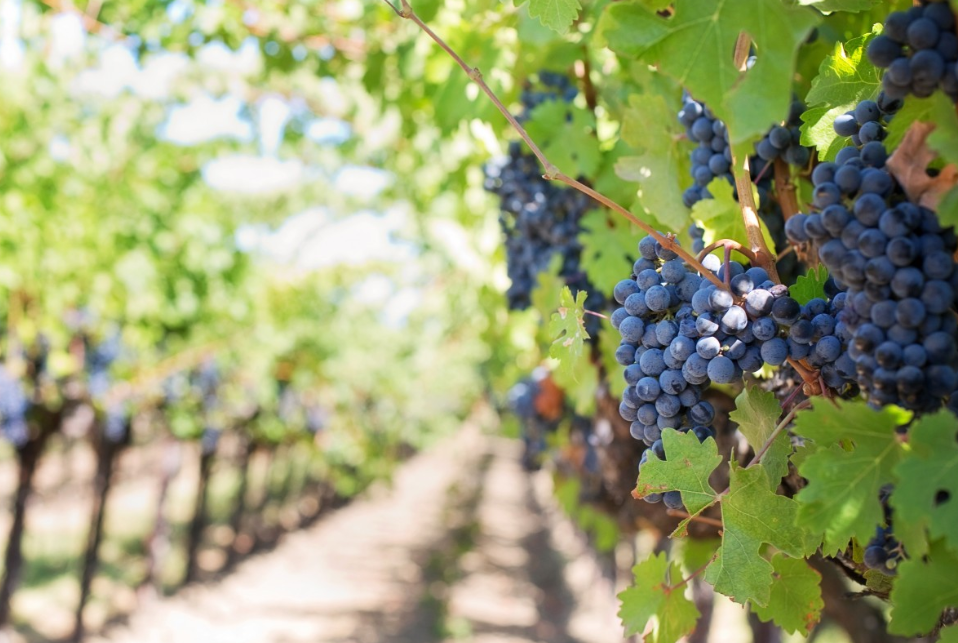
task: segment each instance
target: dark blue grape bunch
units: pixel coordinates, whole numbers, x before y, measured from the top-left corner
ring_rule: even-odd
[[[870,42],[867,51],[868,58],[875,66],[886,69],[882,79],[884,93],[891,99],[902,99],[911,94],[921,98],[930,97],[938,87],[954,101],[958,100],[958,73],[955,68],[958,57],[958,38],[955,33],[955,18],[948,1],[936,1],[923,3],[907,10],[892,12],[886,19],[882,33]]]
[[[27,415],[32,405],[21,382],[13,376],[9,372],[4,366],[0,365],[0,434],[17,449],[21,448],[29,441],[30,435],[29,427],[27,423]]]
[[[757,147],[758,154],[750,158],[751,175],[758,192],[758,212],[773,238],[778,252],[784,251],[788,244],[784,231],[784,218],[777,200],[771,197],[774,180],[774,159],[781,157],[794,166],[805,167],[811,156],[811,150],[800,145],[800,118],[805,106],[795,98],[792,104],[787,123],[783,126],[773,126]],[[733,195],[737,198],[731,166],[731,149],[728,144],[728,133],[724,122],[716,118],[704,103],[697,102],[686,93],[683,97],[683,106],[678,115],[679,121],[685,126],[688,139],[698,144],[691,154],[693,184],[683,192],[683,203],[690,208],[700,200],[713,198],[706,188],[712,180],[719,177],[733,185]],[[798,267],[796,258],[789,253],[779,260],[777,267],[781,276],[792,276]]]
[[[578,94],[578,88],[572,84],[567,75],[560,73],[542,70],[537,73],[539,84],[538,89],[530,82],[526,82],[520,96],[523,107],[523,113],[518,117],[520,121],[528,117],[529,113],[542,104],[559,100],[566,102],[572,102]]]
[[[122,343],[118,331],[110,334],[100,343],[93,345],[88,337],[83,337],[86,346],[85,355],[85,365],[88,376],[88,391],[93,398],[99,398],[106,394],[110,385],[110,376],[109,371],[112,365],[120,356],[122,349]]]
[[[531,376],[524,378],[518,382],[509,390],[508,397],[509,407],[519,420],[520,426],[520,434],[523,444],[522,465],[527,470],[537,470],[540,466],[541,457],[546,450],[546,435],[555,431],[558,426],[558,421],[546,418],[541,415],[536,407],[536,400],[541,391],[540,382],[547,376],[547,372],[542,369],[536,369]]]
[[[325,430],[329,423],[330,415],[329,411],[323,406],[319,404],[313,403],[306,406],[306,428],[309,433],[316,434]]]
[[[204,410],[208,412],[217,407],[217,393],[221,380],[220,371],[214,359],[208,358],[194,371],[192,379],[192,387],[200,399]]]
[[[695,183],[683,193],[683,203],[690,208],[701,199],[712,198],[706,187],[716,178],[723,178],[734,186],[734,178],[731,168],[732,157],[727,128],[724,122],[717,118],[705,104],[695,100],[686,93],[683,97],[683,105],[678,114],[679,122],[686,127],[687,138],[698,145],[691,154],[692,167],[690,172]],[[787,122],[783,125],[774,125],[756,146],[756,156],[749,160],[760,195],[759,206],[770,212],[772,208],[768,196],[774,176],[772,169],[765,169],[765,165],[780,157],[793,166],[805,167],[811,158],[811,149],[800,145],[801,116],[806,106],[796,98],[792,103]]]
[[[702,266],[723,280],[728,272],[730,290],[722,289],[693,271],[672,252],[650,236],[641,240],[632,276],[616,285],[614,299],[623,306],[612,313],[611,322],[623,339],[614,356],[623,367],[626,386],[618,412],[630,424],[630,434],[654,450],[662,451],[661,435],[664,430],[694,431],[702,441],[711,434],[715,411],[702,394],[711,383],[727,384],[741,380],[746,372],[755,372],[767,364],[778,366],[793,358],[820,370],[826,385],[841,391],[848,385],[840,367],[847,367],[848,333],[835,319],[847,302],[840,292],[830,301],[815,298],[803,306],[788,295],[787,287],[773,283],[764,269],[756,267],[747,268],[734,260],[723,265],[715,255],[706,255]],[[670,496],[670,503],[680,502],[677,496]],[[662,500],[654,494],[649,502]]]
[[[692,241],[692,252],[697,255],[703,251],[705,247],[704,238],[704,230],[693,223],[688,227],[688,233]]]
[[[889,100],[886,94],[881,93],[876,101],[868,99],[861,101],[854,109],[836,117],[832,127],[836,134],[843,137],[849,137],[852,143],[857,147],[880,142],[884,140],[887,134],[886,127],[891,118],[902,106],[902,100]]]
[[[581,289],[588,293],[586,308],[595,312],[606,308],[605,296],[591,285],[580,264],[582,246],[578,239],[581,217],[595,205],[589,197],[576,190],[565,188],[543,178],[538,161],[533,154],[524,152],[520,142],[511,142],[507,157],[490,162],[485,167],[485,189],[500,197],[500,224],[505,240],[507,271],[511,284],[507,292],[508,305],[511,310],[523,310],[531,306],[531,293],[536,287],[539,274],[548,269],[556,253],[562,258],[559,273],[575,295]],[[559,100],[569,102],[576,96],[576,90],[567,77],[553,72],[539,72],[539,80],[545,91],[535,92],[528,88],[523,93],[524,112],[517,118],[524,120],[532,109],[543,102]],[[592,337],[602,329],[598,317],[590,316],[586,321],[586,329]]]
[[[204,427],[201,437],[200,442],[201,451],[202,455],[210,455],[215,453],[220,438],[223,430],[213,426],[208,425]]]
[[[888,501],[892,492],[892,486],[886,486],[881,489],[880,495],[884,516],[884,525],[877,525],[875,535],[866,545],[864,550],[863,561],[867,567],[888,576],[897,575],[897,565],[904,556],[904,551],[902,545],[894,536],[892,524],[892,513]]]
[[[874,407],[896,404],[922,413],[937,410],[958,388],[958,346],[955,339],[958,328],[955,312],[958,273],[953,256],[958,244],[953,228],[942,229],[935,212],[909,202],[898,182],[884,168],[887,152],[877,140],[860,148],[848,147],[840,151],[835,162],[820,163],[813,172],[813,212],[795,216],[786,223],[786,231],[793,243],[811,243],[839,289],[846,291],[844,305],[837,318],[841,331],[850,338],[848,354],[855,364],[856,380]]]
[[[694,184],[683,193],[683,203],[690,208],[702,198],[712,198],[706,187],[716,178],[724,178],[734,185],[734,178],[731,171],[732,155],[728,140],[728,133],[724,122],[716,118],[709,108],[686,93],[683,97],[683,105],[678,114],[679,122],[685,126],[688,139],[697,145],[691,155],[692,165],[691,172]]]
[[[109,442],[116,444],[120,444],[126,442],[130,435],[131,415],[128,406],[121,402],[112,404],[107,408],[103,422],[103,437]]]
[[[775,125],[769,131],[755,146],[756,155],[766,162],[773,162],[780,157],[791,165],[798,167],[806,167],[811,157],[811,150],[801,144],[801,116],[805,109],[804,103],[793,97],[787,121],[784,125]]]

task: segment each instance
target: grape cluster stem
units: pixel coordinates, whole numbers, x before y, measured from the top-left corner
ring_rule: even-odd
[[[750,248],[755,256],[755,261],[753,265],[757,265],[766,270],[770,279],[776,283],[781,283],[775,263],[775,254],[769,250],[762,233],[752,190],[752,181],[750,176],[749,159],[746,154],[741,160],[735,158],[733,153],[733,164],[738,169],[734,173],[738,199]],[[736,41],[734,53],[734,64],[739,70],[744,71],[749,51],[750,39],[747,33],[741,32]]]

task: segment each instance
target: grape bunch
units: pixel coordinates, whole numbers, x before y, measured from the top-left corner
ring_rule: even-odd
[[[120,335],[117,331],[109,335],[102,341],[94,345],[88,336],[84,335],[85,351],[85,365],[88,375],[88,389],[91,396],[97,398],[104,396],[110,385],[109,369],[118,358],[122,349]]]
[[[0,365],[0,434],[17,449],[21,448],[28,442],[30,435],[26,417],[32,405],[20,381],[16,378],[4,367]]]
[[[215,452],[221,436],[222,432],[219,428],[208,425],[204,427],[200,440],[201,453],[206,456],[211,455]]]
[[[790,164],[804,167],[810,159],[811,150],[800,145],[800,118],[805,106],[797,99],[792,102],[788,120],[784,126],[774,125],[756,147],[756,155],[750,158],[751,173],[758,192],[758,212],[769,231],[779,252],[787,247],[787,239],[784,233],[784,217],[777,201],[771,197],[774,175],[773,162],[780,157]],[[721,177],[734,186],[734,177],[731,171],[731,149],[728,144],[728,133],[724,122],[716,118],[708,107],[684,94],[682,108],[678,114],[679,121],[685,126],[688,139],[698,144],[691,154],[693,184],[683,192],[683,203],[690,208],[700,200],[712,198],[707,187],[712,180]],[[778,269],[781,275],[792,275],[797,267],[797,258],[789,254],[779,261]],[[700,248],[701,230],[694,234],[690,231],[693,241],[693,249]]]
[[[734,184],[734,178],[731,171],[732,155],[728,140],[728,133],[724,122],[716,118],[708,107],[686,94],[683,97],[683,106],[678,114],[679,122],[686,127],[687,138],[698,145],[691,155],[692,166],[691,171],[694,184],[683,192],[683,203],[690,208],[701,199],[712,198],[706,187],[716,178],[722,178]]]
[[[891,526],[885,526],[877,525],[875,535],[867,544],[864,551],[864,564],[870,569],[876,570],[887,576],[893,576],[897,574],[896,566],[904,554],[898,540],[894,537]]]
[[[520,97],[525,113],[519,117],[520,121],[525,119],[532,110],[544,103],[560,100],[571,102],[578,94],[577,88],[572,84],[567,76],[563,74],[544,70],[537,73],[540,89],[536,89],[527,81],[522,91]]]
[[[536,285],[539,273],[547,270],[556,253],[561,257],[560,275],[575,294],[580,290],[587,291],[586,309],[599,310],[606,308],[605,297],[591,285],[580,265],[582,247],[578,240],[581,217],[595,205],[589,197],[576,190],[565,188],[543,178],[538,161],[532,153],[523,153],[520,142],[512,142],[507,157],[488,163],[485,167],[485,189],[500,197],[500,223],[505,240],[507,271],[511,284],[507,292],[508,305],[511,310],[523,310],[531,306],[531,294]],[[524,110],[518,120],[525,120],[535,106],[551,100],[571,101],[576,96],[576,89],[564,75],[541,71],[538,78],[548,91],[533,91],[528,88],[522,94]],[[586,330],[593,336],[600,330],[599,318],[590,316],[586,323]]]
[[[787,287],[773,283],[764,269],[757,267],[748,268],[732,260],[723,265],[714,254],[706,256],[702,265],[722,280],[728,271],[730,290],[722,289],[690,270],[677,255],[650,236],[639,242],[640,258],[634,264],[632,277],[618,283],[613,296],[623,306],[612,313],[611,321],[623,339],[614,356],[624,369],[625,388],[619,410],[621,416],[631,423],[630,434],[645,443],[656,457],[665,457],[661,434],[665,430],[693,431],[701,441],[713,434],[714,409],[701,395],[710,382],[726,384],[741,380],[745,373],[758,371],[765,364],[780,366],[788,360],[801,360],[807,367],[819,369],[826,386],[847,393],[848,379],[844,372],[854,368],[848,356],[849,332],[835,320],[848,301],[844,293],[838,293],[829,301],[817,297],[803,305],[788,295]],[[670,507],[681,500],[675,495],[665,500]],[[663,499],[653,493],[651,503]]]
[[[843,137],[849,137],[854,145],[858,147],[872,143],[878,143],[885,139],[887,133],[886,128],[888,122],[895,113],[900,110],[903,104],[902,100],[890,100],[885,92],[880,92],[877,101],[869,100],[863,100],[852,110],[836,117],[832,127],[836,134]]]
[[[202,402],[203,409],[207,412],[214,410],[217,406],[217,392],[221,381],[219,369],[214,359],[208,358],[191,374],[191,386]]]
[[[531,376],[520,380],[508,392],[508,403],[511,410],[518,418],[520,423],[520,433],[524,448],[521,460],[523,467],[530,471],[537,470],[540,466],[541,455],[546,449],[546,435],[556,430],[558,423],[558,417],[546,417],[540,410],[537,400],[542,393],[542,386],[548,375],[543,369],[536,369]]]
[[[775,125],[769,131],[755,146],[756,155],[764,161],[770,163],[779,158],[784,159],[788,164],[798,167],[803,167],[807,165],[811,157],[811,150],[800,143],[801,137],[800,127],[802,123],[801,116],[805,109],[805,105],[800,101],[794,98],[791,104],[787,122],[783,125]]]
[[[892,526],[892,512],[888,503],[892,490],[891,486],[882,487],[880,495],[884,516],[884,525],[877,525],[875,535],[866,545],[864,550],[863,561],[867,568],[878,571],[887,576],[893,576],[897,574],[897,565],[905,553],[900,543],[894,536]]]
[[[712,198],[706,187],[716,178],[723,178],[734,186],[734,177],[731,170],[732,155],[725,123],[716,117],[706,105],[685,94],[683,98],[683,106],[678,114],[679,122],[686,127],[687,138],[698,145],[691,154],[691,175],[695,183],[683,193],[683,204],[691,208],[698,200]],[[792,165],[804,167],[810,159],[811,151],[800,144],[800,117],[804,110],[804,105],[796,99],[792,104],[786,125],[774,125],[756,146],[756,155],[750,161],[754,177],[762,177],[757,181],[760,195],[760,205],[769,203],[768,194],[773,176],[771,170],[764,169],[766,164],[780,157]]]
[[[835,162],[820,163],[813,172],[813,211],[790,218],[785,229],[793,243],[812,243],[822,261],[840,288],[846,292],[844,305],[837,319],[843,333],[850,336],[848,355],[854,361],[857,380],[874,407],[895,404],[920,412],[935,411],[958,387],[958,349],[955,339],[958,323],[954,314],[958,276],[953,256],[958,244],[953,228],[942,229],[935,212],[909,202],[898,182],[884,169],[887,152],[879,141],[871,141],[860,148],[850,147],[840,150]],[[845,359],[840,367],[846,376],[849,364]]]
[[[882,79],[883,92],[891,99],[901,99],[911,94],[921,98],[928,98],[939,86],[953,101],[958,100],[958,76],[955,71],[958,58],[958,38],[955,33],[955,18],[948,1],[926,1],[905,11],[892,12],[886,19],[882,33],[870,42],[867,51],[868,58],[875,66],[886,69]]]
[[[125,404],[121,403],[111,404],[107,409],[103,424],[103,437],[108,441],[112,443],[117,444],[124,442],[130,435],[130,428],[131,416],[129,410]]]

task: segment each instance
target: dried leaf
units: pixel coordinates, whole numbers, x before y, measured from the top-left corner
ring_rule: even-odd
[[[953,164],[946,165],[936,177],[929,177],[925,170],[931,162],[937,158],[937,154],[927,146],[928,135],[937,127],[934,123],[922,122],[914,122],[907,132],[898,148],[885,164],[887,168],[903,187],[910,200],[934,211],[938,211],[938,204],[943,195],[958,184],[958,168]]]

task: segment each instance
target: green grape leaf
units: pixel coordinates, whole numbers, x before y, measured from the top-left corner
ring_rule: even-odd
[[[709,564],[714,557],[721,542],[719,538],[685,538],[675,542],[673,551],[677,551],[682,563],[684,573],[691,574]]]
[[[887,149],[892,150],[898,147],[913,122],[920,121],[933,123],[937,126],[927,138],[928,147],[939,153],[943,163],[958,163],[958,115],[955,111],[954,104],[943,92],[935,92],[931,97],[923,99],[910,97],[888,125],[888,135],[884,142]]]
[[[672,4],[672,0],[637,0],[638,3],[653,12],[660,11],[669,8]]]
[[[739,203],[735,200],[732,186],[724,179],[716,178],[707,187],[713,198],[700,200],[693,206],[692,217],[704,231],[704,240],[707,245],[721,239],[743,240],[748,239]],[[760,220],[762,233],[769,247],[774,247],[774,242],[764,222]]]
[[[685,505],[690,514],[696,514],[716,500],[717,494],[708,483],[709,477],[721,462],[722,458],[718,455],[715,440],[710,438],[700,443],[698,439],[692,432],[680,433],[672,429],[666,429],[661,433],[667,459],[663,461],[651,455],[646,462],[642,465],[636,488],[636,497],[641,498],[652,493],[675,490],[680,491]]]
[[[566,286],[561,291],[558,311],[552,315],[549,327],[553,339],[549,353],[550,357],[558,359],[562,362],[563,366],[570,365],[578,357],[584,353],[585,342],[589,337],[584,325],[584,304],[587,294],[584,290],[580,290],[574,299],[570,289]]]
[[[632,268],[632,255],[636,253],[636,245],[640,237],[628,221],[623,217],[618,216],[610,217],[605,209],[593,209],[586,213],[580,222],[583,231],[578,235],[582,245],[581,266],[596,289],[604,293],[611,293],[618,282],[630,276]]]
[[[863,404],[816,399],[813,408],[797,414],[793,431],[797,434],[815,441],[820,449],[807,457],[798,472],[808,480],[808,485],[797,494],[796,499],[800,504],[798,524],[817,534],[824,534],[823,553],[830,555],[844,548],[853,536],[864,542],[874,534],[875,526],[884,520],[878,492],[882,486],[894,481],[893,469],[901,459],[902,447],[895,429],[909,416],[896,407],[887,407],[881,411],[876,411]]]
[[[799,0],[799,4],[805,6],[811,6],[823,12],[827,13],[839,11],[852,12],[858,12],[870,9],[882,0]]]
[[[866,580],[866,588],[876,593],[887,596],[890,592],[894,584],[892,578],[874,569],[868,569],[863,574]],[[857,557],[856,562],[861,562]],[[899,534],[896,530],[896,536]]]
[[[653,217],[663,226],[672,231],[684,230],[689,224],[689,212],[682,202],[683,189],[679,177],[685,174],[678,169],[684,167],[689,152],[683,142],[684,129],[675,116],[676,106],[668,104],[663,96],[658,94],[631,95],[629,105],[623,117],[622,139],[637,150],[638,155],[621,157],[616,164],[616,172],[620,178],[639,183],[638,197],[642,210],[638,216]],[[656,123],[657,127],[649,127],[648,123]]]
[[[781,405],[773,393],[762,390],[757,384],[745,387],[735,400],[735,409],[728,417],[738,424],[738,429],[746,438],[756,453],[763,447],[776,428],[781,414]],[[781,431],[760,460],[769,475],[769,481],[772,490],[776,489],[780,481],[788,472],[788,458],[791,452],[791,446],[787,431]]]
[[[912,96],[907,100],[887,125],[887,135],[883,142],[889,153],[898,147],[907,131],[914,122],[919,121],[933,122],[932,115],[935,103],[935,97],[939,96],[949,103],[951,101],[942,92],[936,92],[932,97],[923,99]]]
[[[700,613],[692,601],[685,597],[686,584],[673,588],[683,580],[678,562],[669,563],[665,553],[659,553],[634,566],[633,571],[635,585],[618,594],[621,604],[618,615],[625,629],[625,637],[645,632],[650,620],[656,620],[650,638],[644,635],[643,640],[650,640],[654,643],[673,643],[694,630]]]
[[[802,145],[817,147],[821,159],[833,160],[838,151],[848,144],[848,139],[839,136],[834,132],[833,123],[836,117],[854,108],[857,103],[864,99],[875,97],[880,89],[881,77],[879,70],[870,63],[865,55],[868,42],[877,35],[877,31],[851,40],[844,45],[837,43],[834,53],[823,61],[808,93],[805,100],[809,108],[802,116]]]
[[[838,137],[833,128],[835,118],[853,108],[855,104],[843,104],[833,108],[825,107],[816,107],[806,110],[801,117],[803,124],[801,128],[802,136],[801,141],[802,145],[817,148],[819,158],[824,161],[833,161],[840,150],[847,146],[849,140],[842,137]]]
[[[591,176],[597,171],[602,159],[597,138],[594,134],[594,117],[590,111],[563,101],[545,101],[534,109],[525,124],[527,132],[553,164],[569,176]]]
[[[958,226],[958,186],[945,193],[939,202],[937,212],[942,227],[953,226]]]
[[[721,499],[723,524],[722,543],[715,560],[706,571],[705,580],[713,585],[715,590],[742,604],[748,601],[765,607],[769,604],[774,568],[760,553],[762,545],[766,543],[793,557],[802,557],[815,547],[806,531],[795,526],[798,504],[790,499],[776,494],[769,489],[767,473],[761,464],[742,469],[733,459],[730,463],[730,479],[729,492]]]
[[[958,643],[958,625],[952,625],[954,626],[947,627],[941,630],[939,640],[938,638],[938,643]]]
[[[591,362],[585,341],[591,338],[585,329],[583,307],[587,294],[583,289],[578,292],[576,298],[572,297],[570,289],[566,286],[562,288],[558,310],[552,314],[549,329],[552,340],[549,351],[549,356],[559,361],[553,372],[556,382],[571,398],[577,412],[581,414],[588,414],[594,405],[594,394],[598,381],[597,369]]]
[[[949,411],[944,410],[932,416],[925,416],[909,430],[909,449],[895,469],[898,480],[890,501],[895,510],[896,522],[927,526],[931,539],[943,538],[948,545],[958,550],[958,473],[958,447],[955,418]],[[912,548],[908,541],[904,541],[910,552]]]
[[[561,35],[566,34],[578,15],[581,6],[577,0],[529,0],[528,13],[533,18],[538,18],[542,25],[547,27]]]
[[[767,606],[753,606],[753,611],[764,622],[772,621],[788,633],[801,632],[805,635],[809,634],[814,626],[819,622],[824,604],[821,594],[821,575],[809,566],[802,558],[791,558],[778,554],[772,558],[771,562],[774,572],[769,602]]]
[[[951,550],[940,540],[931,544],[928,554],[924,559],[911,558],[897,565],[898,575],[890,596],[892,607],[889,624],[889,632],[908,636],[927,634],[935,626],[943,609],[950,607],[958,607],[958,554]]]
[[[954,103],[941,92],[937,92],[930,98],[933,102],[930,121],[937,125],[927,139],[928,146],[937,152],[945,163],[958,163],[958,114],[956,114]]]
[[[789,295],[799,303],[803,305],[812,299],[817,298],[827,299],[824,287],[829,275],[827,270],[823,265],[819,265],[817,269],[811,268],[806,275],[798,276],[795,284],[789,287]]]
[[[810,29],[819,22],[821,16],[804,8],[786,5],[778,0],[754,0],[750,2],[714,2],[710,0],[688,0],[675,4],[675,14],[666,20],[640,8],[629,13],[636,27],[647,28],[650,23],[667,29],[665,33],[650,30],[639,45],[634,47],[642,58],[686,87],[693,96],[709,105],[714,113],[727,123],[731,144],[741,143],[762,135],[771,123],[781,121],[788,112],[798,47],[805,41]],[[732,52],[740,32],[746,32],[762,54],[747,73],[739,72],[734,63]]]
[[[634,151],[625,141],[620,138],[611,150],[603,151],[602,165],[595,176],[593,187],[596,191],[619,203],[626,204],[630,203],[635,199],[637,192],[634,182],[625,180],[618,176],[616,172],[616,165],[620,158],[632,155]]]
[[[560,253],[555,253],[550,260],[549,266],[544,270],[540,271],[536,279],[536,286],[531,293],[531,301],[534,308],[542,320],[550,319],[560,302],[562,290],[565,286],[564,279],[559,276],[562,263],[562,257]],[[540,343],[545,344],[551,343],[555,338],[546,324],[540,324],[538,328],[537,339]]]
[[[668,23],[662,20],[651,10],[638,3],[616,2],[607,5],[600,18],[596,29],[595,44],[600,46],[604,44],[617,53],[626,57],[640,57],[653,45],[658,42],[669,33]]]

